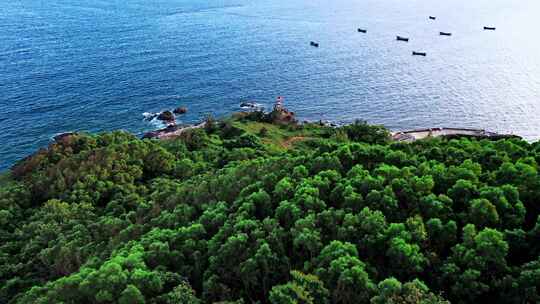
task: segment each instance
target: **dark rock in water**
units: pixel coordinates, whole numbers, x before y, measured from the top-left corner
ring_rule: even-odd
[[[170,122],[175,122],[175,118],[173,113],[170,111],[165,111],[161,113],[157,116],[157,119],[162,121],[172,123]]]
[[[242,102],[240,105],[240,107],[247,108],[252,108],[256,107],[256,104],[251,102]]]
[[[173,110],[174,115],[175,114],[179,114],[178,115],[187,113],[187,108],[185,107],[179,107]]]
[[[248,101],[244,101],[246,102],[241,102],[239,106],[242,109],[248,111],[263,111],[264,109],[264,107],[260,104],[256,102]]]

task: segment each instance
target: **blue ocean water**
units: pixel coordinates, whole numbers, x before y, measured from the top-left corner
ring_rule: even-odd
[[[358,118],[394,129],[446,126],[477,127],[518,134],[532,140],[540,138],[540,43],[537,38],[540,4],[538,0],[457,0],[443,1],[421,0],[274,0],[270,1],[254,0],[11,0],[0,3],[0,170],[7,168],[17,160],[48,144],[54,134],[74,130],[94,132],[123,129],[139,134],[157,127],[142,120],[142,114],[185,105],[190,110],[182,122],[195,122],[208,113],[222,115],[235,111],[242,100],[254,100],[269,106],[279,94],[285,96],[285,104],[303,119],[349,122]],[[395,35],[410,36],[410,43],[395,42]],[[413,50],[427,52],[427,57],[410,56]],[[497,26],[497,31],[483,31],[484,25]],[[453,32],[452,37],[440,37],[439,31]],[[310,40],[319,41],[320,48],[309,47]],[[367,28],[367,34],[356,33],[358,27]],[[429,15],[438,16],[436,21],[427,20]]]

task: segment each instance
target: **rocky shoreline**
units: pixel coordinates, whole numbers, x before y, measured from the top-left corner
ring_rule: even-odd
[[[145,133],[142,138],[145,139],[169,139],[177,137],[187,130],[202,128],[206,126],[208,122],[204,121],[194,125],[186,125],[180,126],[176,124],[174,113],[183,114],[187,112],[187,108],[181,107],[172,111],[165,111],[160,113],[155,116],[158,119],[168,123],[167,127]],[[297,124],[298,122],[294,112],[288,110],[280,104],[276,105],[271,112],[264,112],[263,108],[258,104],[253,102],[242,102],[239,107],[245,110],[236,113],[250,113],[255,114],[260,120],[279,124]]]
[[[522,137],[512,134],[502,134],[495,132],[487,131],[483,129],[459,128],[428,128],[424,129],[419,129],[404,131],[400,131],[390,132],[390,140],[398,142],[414,142],[414,141],[428,138],[443,137],[448,139],[465,137],[469,138],[499,140],[497,139],[520,138]],[[181,125],[171,124],[164,128],[145,133],[142,138],[169,139],[179,136],[185,131],[205,127],[207,122],[202,122],[194,125]],[[281,124],[293,123],[295,124],[299,123],[296,119],[294,112],[291,112],[284,108],[275,108],[272,112],[266,113],[261,110],[251,111],[242,111],[237,113],[251,113],[255,112],[259,114],[261,121],[266,121]],[[331,127],[338,127],[338,125],[320,120],[317,122],[304,121],[303,123],[317,123]]]
[[[144,118],[144,120],[149,121],[156,119],[162,122],[168,126],[176,125],[176,116],[178,115],[182,115],[187,113],[187,108],[183,106],[181,106],[171,110],[167,110],[157,113],[145,113],[143,114]]]
[[[464,137],[482,139],[490,139],[494,140],[512,138],[522,138],[513,134],[502,134],[481,129],[461,128],[426,128],[411,130],[390,132],[390,140],[398,142],[414,142],[414,141],[428,138],[443,137],[448,139]],[[186,114],[188,110],[185,106],[180,106],[172,110],[167,110],[157,113],[147,113],[143,114],[147,122],[156,119],[165,123],[167,127],[143,133],[142,139],[170,139],[180,136],[183,132],[194,129],[203,128],[207,125],[206,121],[190,125],[177,125],[176,120],[176,116]],[[296,118],[296,114],[286,109],[281,102],[278,101],[271,112],[265,112],[260,104],[253,102],[242,102],[239,107],[244,110],[236,113],[242,115],[254,115],[261,121],[269,122],[279,124],[296,124],[300,123]],[[71,132],[59,133],[53,137],[53,141],[60,142],[65,140],[77,133]],[[338,127],[338,125],[320,120],[317,122],[304,121],[301,123],[317,123],[331,127]]]
[[[192,125],[186,125],[182,126],[178,125],[170,125],[165,128],[152,131],[145,133],[142,137],[142,139],[169,139],[174,138],[181,135],[184,131],[202,128],[206,127],[206,121],[198,124]]]

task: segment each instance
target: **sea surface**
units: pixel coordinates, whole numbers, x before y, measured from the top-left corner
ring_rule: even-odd
[[[474,127],[517,134],[531,140],[540,139],[540,52],[539,25],[540,1],[536,0],[333,0],[215,0],[10,0],[0,2],[0,170],[6,169],[19,159],[48,144],[56,133],[70,131],[96,132],[123,129],[138,134],[159,127],[143,120],[143,113],[170,109],[183,104],[189,111],[179,122],[193,123],[210,113],[219,116],[238,110],[241,101],[253,100],[270,107],[278,95],[285,96],[285,105],[302,119],[345,123],[360,119],[396,130],[426,127]],[[409,43],[395,41],[396,35],[410,37]],[[412,56],[412,51],[426,51],[427,57]],[[438,36],[440,31],[453,32],[451,37]],[[309,41],[319,41],[320,48],[310,47]],[[495,26],[497,31],[484,31],[483,26]],[[357,27],[368,29],[366,34],[357,33]],[[429,14],[437,17],[436,21],[428,20]]]

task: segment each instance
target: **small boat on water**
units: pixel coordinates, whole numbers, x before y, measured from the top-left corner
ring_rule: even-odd
[[[396,40],[398,41],[402,41],[407,42],[409,41],[409,38],[404,37],[400,36],[397,36]]]
[[[497,28],[493,27],[484,26],[484,30],[497,30],[495,29]]]
[[[367,33],[367,30],[359,28],[358,29],[357,31],[360,33]]]
[[[436,17],[434,16],[429,16],[429,19],[432,20],[436,20]]]
[[[443,36],[451,36],[452,34],[453,33],[445,32],[440,32],[440,35]]]
[[[425,56],[428,55],[424,52],[419,52],[413,51],[412,54],[414,56]]]
[[[313,41],[312,42],[311,40],[310,45],[314,47],[319,47],[319,43],[317,43]]]

